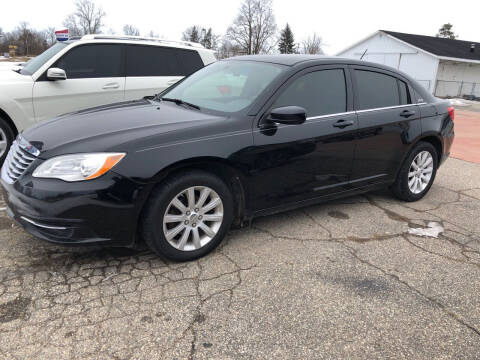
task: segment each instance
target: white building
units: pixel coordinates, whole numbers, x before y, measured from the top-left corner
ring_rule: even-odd
[[[375,62],[390,66],[405,72],[417,80],[437,96],[452,97],[470,95],[480,97],[480,43],[465,41],[379,30],[373,34],[359,41],[337,54],[339,56]]]

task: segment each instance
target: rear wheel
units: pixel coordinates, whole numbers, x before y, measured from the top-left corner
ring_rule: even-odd
[[[223,239],[231,224],[233,216],[233,198],[230,190],[222,180],[212,174],[201,171],[189,171],[171,177],[159,186],[152,194],[147,206],[141,229],[143,238],[149,247],[158,254],[175,261],[184,261],[196,259],[213,250]]]
[[[401,200],[412,202],[423,198],[429,190],[434,180],[438,165],[438,155],[436,149],[432,144],[425,142],[419,142],[412,150],[409,155],[405,160],[400,170],[395,183],[391,187],[393,194]]]
[[[7,155],[9,149],[13,141],[15,136],[13,131],[6,121],[2,118],[0,116],[0,166],[4,164],[3,163]]]

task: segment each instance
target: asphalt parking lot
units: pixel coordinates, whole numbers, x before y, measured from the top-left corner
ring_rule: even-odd
[[[450,158],[439,171],[435,184],[427,196],[418,203],[401,203],[383,192],[341,200],[255,220],[252,227],[233,231],[216,252],[198,261],[187,263],[166,263],[147,251],[112,249],[57,247],[35,239],[11,223],[4,211],[0,211],[0,357],[7,359],[176,359],[193,358],[214,359],[303,358],[479,358],[480,347],[480,165]],[[433,236],[443,228],[437,238],[410,234],[421,231]]]

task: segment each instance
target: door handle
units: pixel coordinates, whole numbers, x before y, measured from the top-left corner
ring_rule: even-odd
[[[347,121],[343,119],[340,119],[342,120],[338,120],[335,124],[334,122],[333,127],[341,128],[342,129],[346,127],[350,126],[354,124],[354,122],[350,120],[351,121]]]
[[[415,112],[410,110],[405,110],[400,113],[400,116],[407,118],[411,116],[415,115]]]
[[[107,83],[109,84],[105,84],[102,88],[103,89],[114,89],[119,88],[119,84],[117,83]]]

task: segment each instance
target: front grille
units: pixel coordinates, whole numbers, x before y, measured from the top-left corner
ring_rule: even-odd
[[[32,155],[21,149],[16,139],[12,144],[6,158],[2,168],[2,179],[8,183],[12,183],[16,181],[27,169],[30,165],[36,158]]]

